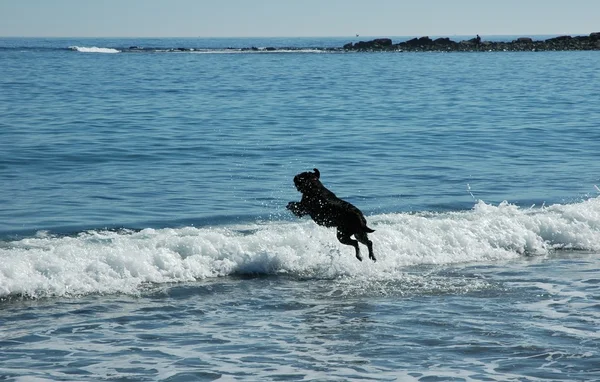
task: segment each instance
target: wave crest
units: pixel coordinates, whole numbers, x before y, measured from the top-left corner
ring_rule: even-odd
[[[80,52],[87,53],[120,53],[120,51],[116,49],[111,48],[93,47],[88,47],[70,46],[69,49]]]
[[[182,282],[233,275],[261,274],[320,279],[351,278],[366,277],[379,280],[398,280],[407,266],[430,264],[446,264],[506,260],[525,255],[544,255],[559,249],[600,250],[600,198],[595,198],[580,203],[536,208],[523,208],[504,202],[496,206],[479,201],[471,211],[440,213],[400,213],[371,216],[368,223],[377,231],[371,235],[378,263],[356,261],[353,248],[337,243],[334,230],[318,226],[307,220],[296,222],[272,222],[210,228],[146,229],[139,231],[87,231],[74,236],[54,236],[43,231],[34,237],[0,243],[0,297],[20,295],[33,297],[82,295],[93,293],[138,293],[143,285]]]

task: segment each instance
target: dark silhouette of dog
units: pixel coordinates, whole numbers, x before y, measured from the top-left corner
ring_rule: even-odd
[[[367,234],[375,231],[367,226],[367,222],[362,212],[352,204],[339,198],[320,182],[320,172],[316,168],[311,172],[303,172],[294,177],[295,188],[302,194],[301,202],[289,202],[286,208],[299,217],[309,215],[317,224],[328,227],[337,227],[337,238],[341,243],[353,246],[356,251],[356,258],[362,262],[358,242],[367,246],[370,260],[376,261],[373,251],[372,243]],[[352,239],[353,234],[356,240]]]

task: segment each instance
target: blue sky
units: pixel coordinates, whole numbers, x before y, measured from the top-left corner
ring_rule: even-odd
[[[586,34],[600,31],[600,0],[428,0],[156,0],[0,0],[0,36],[111,37],[187,37],[338,36],[406,36],[503,35]]]

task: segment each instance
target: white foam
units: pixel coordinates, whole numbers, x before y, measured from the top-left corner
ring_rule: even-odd
[[[70,46],[69,49],[80,52],[87,53],[119,53],[120,51],[116,49],[111,48],[93,47],[88,47]]]
[[[94,293],[137,293],[145,284],[181,282],[239,274],[282,274],[304,278],[333,279],[344,277],[384,281],[399,280],[406,266],[425,264],[444,264],[506,260],[525,255],[544,255],[556,249],[600,250],[600,197],[579,203],[538,208],[520,208],[505,202],[495,206],[480,201],[469,211],[444,213],[388,214],[368,217],[369,225],[377,231],[371,234],[378,262],[373,263],[366,259],[366,248],[362,247],[364,259],[362,263],[355,260],[353,248],[338,243],[333,229],[321,227],[308,220],[293,222],[273,222],[213,228],[146,229],[138,232],[91,231],[74,236],[53,236],[45,232],[30,238],[0,243],[0,297],[12,295],[42,296],[53,295],[61,296]]]

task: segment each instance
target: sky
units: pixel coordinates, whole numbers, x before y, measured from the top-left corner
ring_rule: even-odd
[[[600,32],[600,0],[370,0],[0,0],[0,36],[41,37],[287,37],[370,36],[465,36],[477,34],[484,35],[586,35],[592,32]]]

